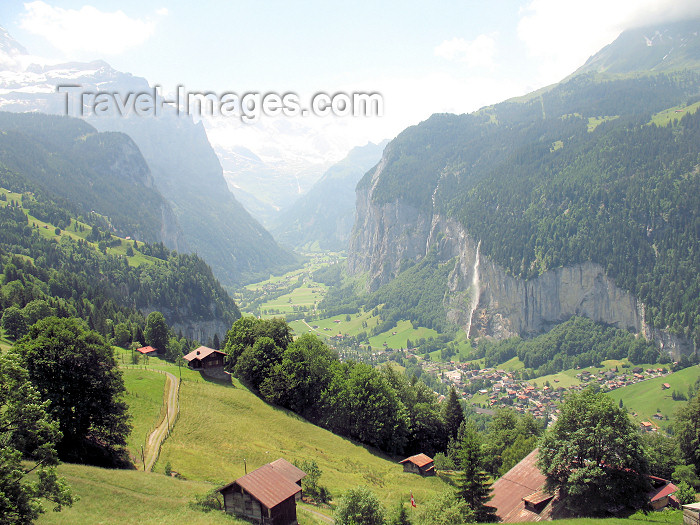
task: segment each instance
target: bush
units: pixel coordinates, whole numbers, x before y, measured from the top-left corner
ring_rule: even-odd
[[[213,510],[219,511],[223,509],[223,504],[221,494],[213,488],[212,490],[204,494],[195,495],[195,500],[189,503],[190,508],[204,512],[209,512]]]
[[[384,521],[384,512],[375,494],[365,487],[360,486],[354,489],[350,489],[340,501],[335,512],[335,522],[339,525],[383,525]]]
[[[443,453],[436,453],[434,456],[434,464],[436,470],[454,470],[455,466],[454,461]]]

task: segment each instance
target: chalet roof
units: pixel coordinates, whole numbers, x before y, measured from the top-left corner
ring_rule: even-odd
[[[147,346],[139,348],[135,351],[142,353],[143,355],[158,351],[156,349],[150,346]]]
[[[274,461],[269,464],[274,469],[279,472],[292,482],[297,483],[308,474],[291,463],[282,458],[279,459]]]
[[[522,498],[524,502],[535,506],[540,504],[553,498],[553,495],[543,490],[540,490]]]
[[[669,481],[668,483],[658,488],[653,490],[648,494],[650,502],[654,503],[653,502],[675,493],[679,488]]]
[[[539,515],[525,508],[524,499],[536,501],[545,502],[543,490],[546,478],[536,466],[538,448],[534,450],[493,484],[493,497],[488,504],[496,508],[496,513],[502,522],[515,522],[532,521],[542,519],[547,513],[551,514],[551,509],[545,508]]]
[[[223,356],[227,355],[224,352],[204,346],[201,346],[184,356],[184,359],[189,362],[195,360],[201,360],[214,353],[217,353]]]
[[[301,491],[301,487],[289,479],[278,469],[273,468],[271,464],[266,464],[229,484],[217,490],[221,492],[234,485],[238,485],[249,494],[267,508],[271,509]]]
[[[422,453],[420,453],[405,459],[399,462],[401,464],[408,462],[415,464],[419,468],[429,464],[429,463],[433,462],[433,459]]]

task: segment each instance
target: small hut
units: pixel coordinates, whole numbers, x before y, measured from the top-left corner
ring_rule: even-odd
[[[422,453],[420,453],[398,462],[403,465],[404,472],[413,473],[423,476],[431,476],[435,475],[434,460],[428,456]]]
[[[296,508],[296,502],[301,496],[301,479],[306,476],[304,472],[282,458],[270,463],[265,465],[225,486],[218,490],[224,498],[224,510],[230,514],[234,514],[264,525],[297,525]]]
[[[195,370],[203,370],[215,368],[223,368],[226,355],[224,352],[203,346],[201,346],[184,356],[184,359],[189,363],[189,367]]]

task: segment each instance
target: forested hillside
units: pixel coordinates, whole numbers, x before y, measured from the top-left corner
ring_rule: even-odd
[[[467,115],[437,115],[403,132],[387,146],[380,172],[369,172],[358,185],[358,192],[369,192],[373,209],[392,202],[458,220],[475,242],[480,241],[481,254],[499,264],[509,275],[530,280],[552,269],[590,261],[599,264],[618,286],[634,294],[645,306],[645,321],[651,326],[700,341],[700,145],[700,115],[693,112],[700,93],[700,74],[687,70],[657,74],[606,76],[591,72],[573,77],[565,83]],[[667,108],[684,117],[655,124],[653,115]]]
[[[514,338],[499,342],[483,341],[479,344],[479,355],[485,358],[485,366],[494,367],[517,356],[527,369],[531,369],[533,377],[553,374],[567,369],[600,366],[603,361],[612,359],[619,360],[626,358],[634,364],[646,364],[660,362],[667,363],[671,360],[667,354],[661,353],[654,343],[638,338],[626,331],[594,323],[587,318],[575,317],[557,326],[547,333],[531,339]]]
[[[108,336],[113,336],[115,325],[126,323],[134,340],[144,325],[144,314],[153,310],[166,311],[169,325],[195,326],[212,322],[221,326],[221,334],[240,314],[236,305],[213,276],[211,270],[198,256],[172,252],[161,244],[152,245],[119,239],[95,225],[77,221],[69,212],[40,194],[25,193],[16,200],[3,194],[4,202],[0,202],[0,263],[3,271],[1,302],[3,311],[13,306],[22,309],[33,303],[26,316],[27,325],[46,315],[75,316],[86,319],[90,327]],[[53,223],[49,230],[39,227],[36,219]],[[109,254],[114,246],[121,250],[126,245],[126,255]],[[3,184],[11,180],[4,171]],[[61,223],[65,231],[57,227],[53,231],[53,225]],[[35,306],[38,315],[28,315]],[[184,333],[191,338],[195,333]]]
[[[131,237],[146,242],[163,242],[171,248],[185,247],[178,223],[169,205],[154,187],[152,175],[138,148],[128,136],[120,133],[98,133],[96,129],[79,119],[38,114],[17,114],[0,112],[0,164],[33,183],[33,187],[43,191],[76,216],[95,213],[109,218],[109,226],[118,235]],[[6,170],[4,178],[10,177]]]

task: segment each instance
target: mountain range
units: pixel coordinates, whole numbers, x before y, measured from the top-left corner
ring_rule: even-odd
[[[357,184],[357,217],[350,241],[348,271],[355,275],[366,275],[368,291],[379,289],[434,252],[442,262],[453,261],[455,266],[441,279],[441,316],[471,336],[500,338],[538,334],[576,314],[653,338],[677,355],[700,343],[700,155],[699,114],[700,90],[700,20],[628,30],[560,84],[465,115],[437,115],[404,131],[385,148],[381,162]]]
[[[297,260],[292,253],[278,246],[272,237],[243,207],[228,189],[219,161],[207,138],[202,122],[196,123],[188,116],[180,116],[166,104],[160,117],[125,116],[113,115],[87,116],[86,120],[99,131],[119,131],[129,136],[141,152],[150,170],[156,190],[165,198],[173,213],[182,232],[181,239],[166,235],[160,239],[172,248],[194,251],[204,257],[223,284],[230,286],[268,276],[271,271],[280,271]],[[25,67],[19,65],[24,49],[3,30],[0,34],[0,47],[6,55],[0,63],[0,109],[13,112],[36,111],[52,114],[64,114],[66,110],[66,94],[55,92],[58,85],[80,85],[84,91],[105,91],[121,93],[135,93],[152,90],[145,79],[117,71],[102,61],[48,65],[31,64]]]
[[[330,167],[309,191],[296,200],[290,207],[280,213],[279,217],[274,220],[271,231],[278,241],[293,247],[312,248],[324,250],[346,250],[354,219],[354,193],[357,183],[367,171],[379,161],[383,150],[388,141],[384,141],[379,144],[369,143],[364,146],[354,148],[344,159]]]

